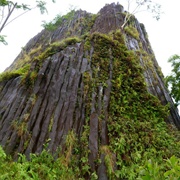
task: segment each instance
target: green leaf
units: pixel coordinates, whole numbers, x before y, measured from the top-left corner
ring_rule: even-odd
[[[10,3],[6,0],[0,0],[0,6],[5,6],[9,4]]]
[[[44,1],[35,1],[37,2],[37,6],[40,10],[41,14],[44,14],[46,12],[47,13],[48,12],[45,6],[46,6],[46,2]]]
[[[8,45],[8,44],[5,39],[6,36],[4,35],[0,35],[0,42],[4,44],[4,45]]]
[[[170,171],[166,171],[164,174],[164,177],[168,177],[169,175],[173,173],[172,170],[168,170]]]

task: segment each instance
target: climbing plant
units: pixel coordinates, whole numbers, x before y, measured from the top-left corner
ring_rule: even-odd
[[[108,127],[109,145],[102,147],[100,153],[105,153],[105,162],[107,169],[109,179],[135,179],[139,176],[145,178],[140,167],[149,167],[151,162],[162,164],[159,171],[159,175],[163,180],[164,172],[168,171],[164,159],[168,159],[173,155],[179,156],[178,150],[179,144],[179,139],[175,137],[170,131],[168,125],[163,121],[168,115],[168,106],[162,106],[159,100],[152,95],[148,93],[144,77],[143,76],[143,70],[139,63],[139,57],[132,51],[127,49],[124,43],[123,34],[119,31],[107,35],[99,33],[95,33],[91,35],[90,39],[94,45],[94,52],[92,62],[93,71],[95,80],[93,84],[96,88],[101,84],[106,88],[106,83],[110,66],[109,61],[110,53],[113,58],[113,74],[111,96],[110,100],[107,125]],[[104,118],[103,113],[100,117]],[[152,169],[152,171],[156,171],[156,169]],[[154,177],[152,174],[150,177]],[[146,170],[143,171],[145,174]]]

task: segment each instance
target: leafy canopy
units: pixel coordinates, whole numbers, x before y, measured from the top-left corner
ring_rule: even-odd
[[[171,75],[167,76],[166,79],[166,85],[169,87],[170,91],[170,92],[176,103],[176,105],[179,105],[180,103],[180,56],[176,54],[174,55],[173,56],[169,58],[168,62],[170,62],[172,67],[172,71]]]

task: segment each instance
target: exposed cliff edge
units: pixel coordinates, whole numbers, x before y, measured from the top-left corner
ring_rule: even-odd
[[[108,179],[110,173],[107,169],[107,154],[114,165],[112,171],[118,170],[119,166],[116,162],[127,161],[131,154],[135,152],[135,141],[139,142],[147,150],[153,147],[161,150],[165,145],[160,143],[161,148],[155,146],[157,143],[156,138],[160,136],[154,126],[158,123],[165,127],[164,121],[175,125],[180,129],[180,117],[166,88],[163,81],[163,76],[150,46],[144,26],[133,17],[123,32],[120,27],[123,23],[124,16],[123,7],[117,4],[110,4],[101,9],[97,16],[81,10],[71,13],[63,19],[61,24],[56,30],[52,31],[44,30],[30,40],[19,55],[12,64],[1,77],[0,88],[0,143],[8,153],[15,154],[19,152],[27,154],[41,152],[44,144],[48,141],[48,147],[53,154],[61,147],[62,152],[67,153],[68,149],[66,141],[67,137],[72,138],[70,143],[71,149],[70,154],[78,159],[82,163],[76,165],[83,169],[83,165],[88,164],[90,169],[82,175],[88,179],[90,172],[97,172],[99,179]],[[168,109],[167,104],[169,104],[169,115],[165,114]],[[122,149],[116,145],[122,143]],[[124,145],[123,138],[126,143]]]

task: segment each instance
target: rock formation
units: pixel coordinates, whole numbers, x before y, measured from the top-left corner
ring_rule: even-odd
[[[0,87],[0,143],[8,153],[13,154],[15,158],[19,152],[28,155],[31,153],[41,153],[44,144],[48,143],[48,149],[54,154],[60,147],[62,155],[68,151],[71,155],[76,157],[84,177],[89,178],[91,173],[96,172],[100,179],[108,179],[110,173],[107,164],[107,157],[113,166],[112,171],[118,170],[119,166],[117,162],[121,159],[128,162],[128,155],[131,156],[127,147],[120,153],[117,146],[118,142],[123,145],[126,134],[135,134],[139,137],[149,138],[143,145],[146,149],[150,148],[150,144],[156,143],[151,136],[151,129],[154,124],[164,121],[180,128],[180,118],[171,98],[164,84],[163,77],[148,40],[144,26],[138,22],[136,18],[132,17],[125,29],[121,31],[121,25],[123,24],[124,14],[123,7],[118,4],[110,4],[102,8],[96,16],[81,10],[71,12],[62,18],[60,23],[55,30],[51,31],[45,29],[30,40],[19,55],[12,64],[1,76]],[[130,149],[134,148],[133,141],[128,137],[131,145]],[[88,165],[88,171],[83,170],[84,165]],[[134,141],[141,141],[136,137]],[[166,114],[168,107],[170,111]]]

